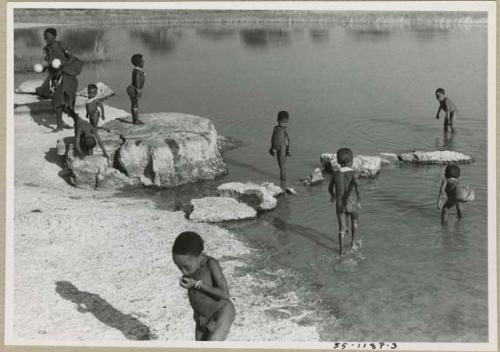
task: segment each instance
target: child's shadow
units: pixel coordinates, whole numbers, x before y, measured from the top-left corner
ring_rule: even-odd
[[[66,166],[65,160],[65,156],[61,156],[57,154],[57,148],[52,146],[45,154],[45,158],[48,162],[53,163],[60,167],[61,169],[57,175],[62,178],[68,185],[73,185],[70,180],[71,174]],[[65,145],[66,152],[68,151],[69,145],[74,142],[74,136],[64,137],[63,141]]]
[[[89,292],[79,291],[72,283],[65,281],[58,281],[56,284],[56,292],[63,298],[77,304],[77,310],[81,313],[91,313],[100,321],[105,324],[121,331],[126,338],[130,340],[152,340],[157,338],[151,331],[150,328],[131,315],[122,313],[98,295]]]

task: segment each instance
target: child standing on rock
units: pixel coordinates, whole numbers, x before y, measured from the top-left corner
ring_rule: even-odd
[[[280,168],[280,179],[282,186],[286,183],[286,158],[291,156],[290,149],[290,140],[287,131],[287,126],[289,119],[289,115],[287,111],[280,111],[277,117],[278,125],[274,127],[271,142],[271,147],[269,151],[271,156],[276,156],[279,168]]]
[[[219,264],[215,258],[203,254],[204,247],[202,238],[196,232],[182,232],[175,240],[172,250],[173,260],[183,275],[180,280],[180,286],[188,290],[189,300],[194,312],[194,319],[196,323],[195,336],[195,341],[222,341],[226,339],[235,317],[235,308],[229,297],[229,291],[226,280]]]
[[[105,121],[104,111],[104,107],[101,101],[96,98],[98,91],[98,87],[94,84],[89,84],[87,88],[88,95],[88,99],[86,103],[86,116],[89,120],[90,124],[97,129],[99,120],[101,118]]]
[[[142,54],[134,54],[131,58],[131,62],[134,66],[132,73],[132,83],[127,88],[127,94],[129,95],[131,103],[131,108],[132,120],[133,124],[140,125],[144,124],[139,118],[139,100],[142,94],[142,90],[145,82],[145,75],[143,70],[144,64],[144,59]]]
[[[336,203],[336,213],[338,221],[339,231],[338,235],[340,250],[340,254],[343,254],[342,241],[347,232],[347,222],[350,217],[351,224],[351,248],[354,244],[354,240],[358,225],[358,211],[360,198],[358,189],[359,183],[357,176],[352,168],[353,160],[353,154],[351,150],[347,148],[342,148],[337,151],[336,157],[340,168],[333,171],[332,177],[328,189],[331,196],[331,201]],[[357,199],[355,202],[351,195],[354,188]]]

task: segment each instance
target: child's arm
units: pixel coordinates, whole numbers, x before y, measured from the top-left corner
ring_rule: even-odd
[[[441,110],[442,110],[441,106],[440,104],[438,110],[436,114],[436,119],[439,119],[439,115]]]
[[[97,100],[97,103],[98,105],[101,110],[102,114],[101,118],[103,119],[101,120],[105,120],[104,109],[104,107],[101,101],[99,100]]]
[[[141,95],[145,80],[144,76],[144,72],[136,69],[133,71],[132,83],[134,87],[135,87],[137,91],[139,96],[141,96]]]
[[[277,131],[278,133],[277,126],[275,126],[273,130],[273,132],[271,140],[271,146],[269,150],[269,154],[272,156],[276,155],[275,154],[275,149],[273,148],[274,142],[277,137]]]
[[[290,146],[290,139],[288,133],[286,133],[286,155],[291,157]]]
[[[81,134],[79,126],[78,126],[75,121],[75,147],[79,154],[79,155],[83,156],[83,152],[80,145]]]
[[[335,198],[335,180],[333,175],[333,173],[328,187],[328,191],[331,197],[331,201],[333,202]]]
[[[229,300],[229,289],[225,278],[219,265],[218,261],[213,258],[210,258],[207,264],[212,276],[215,286],[211,286],[207,284],[202,281],[198,281],[191,278],[186,277],[181,279],[181,286],[187,289],[196,289],[209,295],[225,300]]]

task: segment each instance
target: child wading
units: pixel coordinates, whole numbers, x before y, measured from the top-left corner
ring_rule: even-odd
[[[337,162],[341,167],[334,171],[328,189],[332,202],[335,201],[336,205],[336,213],[338,221],[339,230],[338,239],[339,237],[340,254],[343,254],[342,241],[347,232],[347,222],[350,217],[351,225],[351,248],[353,245],[356,232],[358,225],[358,203],[360,199],[358,190],[359,182],[357,176],[352,168],[353,158],[353,154],[351,150],[347,148],[342,148],[337,151]],[[355,202],[351,195],[354,188],[357,199]]]
[[[89,84],[87,88],[88,96],[89,99],[86,103],[86,116],[89,120],[90,124],[95,128],[98,128],[99,119],[105,120],[104,111],[104,107],[101,101],[96,98],[98,91],[98,87],[94,84]]]
[[[438,196],[437,207],[442,210],[441,215],[441,223],[446,225],[448,217],[449,209],[453,207],[456,207],[458,217],[460,220],[463,216],[462,206],[461,203],[474,200],[474,193],[470,186],[462,184],[459,179],[461,171],[459,165],[448,165],[445,170],[445,178],[441,184]],[[445,194],[447,198],[443,205],[443,197]]]
[[[289,120],[289,116],[288,112],[284,111],[280,111],[277,117],[278,125],[274,127],[271,142],[271,147],[269,151],[271,156],[276,156],[279,168],[280,168],[280,180],[283,186],[286,181],[286,158],[291,156],[290,149],[290,140],[287,131],[287,125]]]
[[[189,300],[194,312],[194,319],[196,323],[195,336],[196,341],[222,341],[226,339],[235,317],[235,308],[229,297],[229,291],[225,277],[217,260],[212,257],[203,254],[204,246],[201,238],[196,232],[183,232],[176,239],[172,248],[173,260],[183,275],[180,281],[180,286],[188,290]]]
[[[438,88],[435,93],[437,99],[439,103],[439,107],[436,115],[436,119],[439,119],[441,110],[442,110],[446,113],[444,121],[444,131],[447,132],[448,130],[448,126],[450,126],[452,132],[455,132],[455,124],[457,117],[457,109],[455,105],[451,100],[451,99],[445,96],[445,90],[442,88]]]
[[[131,62],[134,66],[132,73],[132,83],[127,88],[127,94],[129,95],[131,103],[131,112],[132,116],[133,124],[143,124],[143,122],[139,120],[139,100],[142,94],[142,90],[145,82],[145,75],[143,70],[144,64],[144,59],[142,54],[136,54],[131,57]]]

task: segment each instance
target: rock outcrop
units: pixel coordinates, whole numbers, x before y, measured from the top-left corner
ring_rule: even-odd
[[[419,164],[436,164],[440,165],[445,164],[463,164],[472,163],[474,160],[469,156],[459,152],[446,150],[444,151],[434,151],[430,152],[416,151],[405,153],[398,154],[398,159],[403,162]]]
[[[222,197],[230,197],[247,204],[260,211],[268,211],[274,209],[277,205],[277,201],[276,197],[285,192],[281,188],[271,183],[263,183],[259,185],[252,183],[231,182],[220,185],[217,189],[218,195]]]
[[[256,210],[250,206],[239,202],[233,198],[225,197],[206,197],[204,198],[191,200],[192,212],[188,215],[188,219],[199,222],[209,222],[211,223],[229,221],[255,218],[257,214]]]
[[[103,124],[103,129],[120,136],[123,142],[117,151],[116,160],[119,166],[129,177],[140,179],[141,183],[147,186],[166,187],[174,187],[180,185],[214,178],[226,173],[227,169],[217,144],[217,132],[213,124],[210,120],[197,116],[179,113],[153,113],[141,115],[141,120],[146,124],[138,125],[116,120]]]
[[[310,176],[303,180],[301,181],[306,185],[313,185],[321,183],[324,179],[322,172],[320,168],[316,168]]]
[[[382,163],[382,158],[379,156],[372,156],[356,155],[353,160],[353,164],[352,168],[357,172],[359,176],[364,177],[375,177],[380,171]],[[320,161],[324,170],[328,172],[331,172],[341,167],[337,162],[336,155],[337,154],[325,153],[320,155]]]
[[[241,147],[243,143],[240,141],[235,139],[235,138],[218,135],[217,142],[221,153]]]

